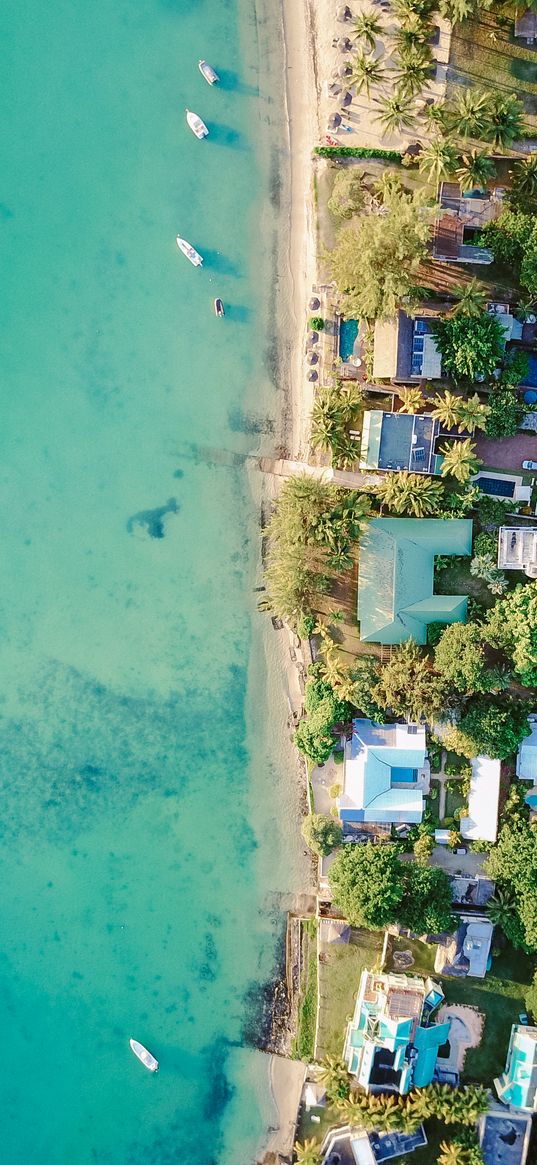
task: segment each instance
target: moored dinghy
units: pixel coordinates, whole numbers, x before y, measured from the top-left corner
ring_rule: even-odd
[[[214,307],[215,313],[218,317],[222,317],[225,315],[225,311],[223,301],[219,298],[214,299]]]
[[[219,81],[219,77],[215,70],[204,60],[199,60],[198,65],[200,71],[206,80],[211,85]]]
[[[184,239],[177,235],[176,240],[177,245],[181,251],[189,260],[194,266],[200,266],[203,262],[202,256],[197,252],[193,246]]]
[[[148,1070],[155,1073],[159,1067],[158,1061],[155,1058],[141,1043],[131,1038],[129,1042],[132,1050],[135,1055]]]
[[[200,117],[195,113],[187,109],[186,110],[186,119],[189,126],[197,138],[201,140],[209,134],[208,128]]]

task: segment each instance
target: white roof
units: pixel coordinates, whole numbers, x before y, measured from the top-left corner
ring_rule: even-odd
[[[442,374],[442,357],[437,347],[435,338],[433,334],[425,334],[423,338],[423,348],[422,377],[430,379],[441,378]]]
[[[363,1132],[352,1136],[351,1143],[352,1151],[356,1165],[376,1165],[376,1159],[367,1133]]]
[[[493,931],[493,926],[489,920],[469,921],[463,945],[463,953],[469,960],[469,975],[474,977],[485,978]]]
[[[469,840],[496,841],[501,761],[485,756],[479,756],[471,761],[472,773],[468,806],[468,816],[461,818],[460,827],[462,836]]]
[[[531,735],[525,738],[520,744],[517,757],[516,768],[517,775],[520,779],[532,781],[535,785],[537,782],[537,716],[529,716],[528,721],[531,731]]]

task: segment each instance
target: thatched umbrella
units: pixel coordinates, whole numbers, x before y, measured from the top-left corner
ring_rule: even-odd
[[[328,93],[330,97],[335,98],[339,96],[342,92],[342,87],[340,83],[334,81],[329,84],[328,89]]]
[[[338,8],[336,14],[337,20],[340,22],[344,22],[351,18],[352,13],[347,5],[343,5]]]
[[[353,96],[348,90],[341,99],[341,103],[344,108],[352,104]]]
[[[342,119],[340,113],[335,113],[330,116],[328,123],[328,129],[333,130],[337,128],[341,125]]]
[[[309,310],[314,311],[318,310],[321,305],[319,298],[313,295],[309,302]]]
[[[350,52],[352,48],[352,44],[348,37],[341,37],[336,42],[336,46],[340,52]]]
[[[307,333],[306,343],[310,346],[317,343],[319,339],[319,332],[312,330]]]
[[[313,369],[310,369],[308,373],[307,378],[309,382],[314,382],[318,380],[318,374],[316,370],[312,368]]]
[[[350,66],[347,62],[343,62],[337,69],[337,76],[343,78],[344,78],[350,75],[352,71]]]
[[[312,365],[318,363],[319,358],[317,352],[312,350],[307,353],[306,360],[308,364]]]

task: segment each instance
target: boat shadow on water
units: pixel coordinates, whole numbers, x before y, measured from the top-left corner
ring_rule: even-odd
[[[259,96],[259,87],[249,85],[242,81],[237,73],[229,70],[222,70],[218,67],[219,87],[225,90],[237,92],[242,95],[257,97]]]
[[[248,323],[252,315],[252,311],[248,306],[240,304],[232,304],[226,303],[225,308],[227,318],[239,323]]]
[[[224,124],[216,124],[212,123],[210,129],[210,135],[211,143],[241,150],[247,149],[246,142],[243,135],[232,127]]]
[[[202,247],[205,268],[223,275],[228,275],[238,277],[241,275],[240,268],[227,256],[215,250],[212,251]]]

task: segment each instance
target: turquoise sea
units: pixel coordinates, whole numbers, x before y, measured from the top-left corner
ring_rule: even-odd
[[[290,854],[296,794],[289,779],[285,704],[272,668],[270,624],[254,608],[259,575],[259,483],[240,456],[270,443],[280,401],[270,375],[272,273],[283,115],[278,30],[252,0],[54,0],[4,0],[0,16],[4,129],[0,142],[3,307],[0,322],[3,380],[0,431],[0,840],[0,987],[2,1159],[8,1165],[123,1165],[252,1161],[271,1113],[266,1060],[245,1035],[257,1023],[260,986],[272,975],[282,925],[281,894],[297,885],[301,870]],[[156,1077],[145,1071],[128,1049],[131,1035],[146,1043],[162,1064]],[[200,144],[184,124],[186,104],[207,120],[211,139]],[[204,270],[193,269],[174,245],[179,232],[205,255]],[[219,70],[223,83],[210,89],[196,68],[203,55]],[[228,305],[224,322],[212,314],[215,294]]]

